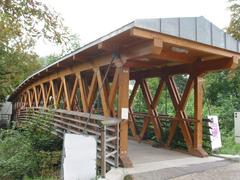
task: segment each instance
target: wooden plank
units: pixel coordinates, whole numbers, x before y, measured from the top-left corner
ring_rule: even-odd
[[[110,112],[107,93],[106,87],[105,83],[103,83],[102,75],[101,74],[100,68],[96,68],[95,73],[96,71],[98,84],[98,89],[100,92],[101,101],[104,115],[105,116],[109,117],[110,116]]]
[[[133,137],[137,137],[137,132],[135,118],[133,114],[133,112],[130,106],[129,109],[129,124],[132,134]]]
[[[153,99],[152,105],[155,109],[156,108],[159,98],[160,97],[163,90],[164,85],[164,81],[165,80],[161,79],[157,88],[155,95]]]
[[[52,93],[54,105],[55,108],[57,108],[57,99],[55,91],[55,86],[53,80],[48,81],[50,82],[50,85],[52,89]]]
[[[41,99],[42,91],[41,87],[39,85],[40,88],[37,89],[38,93],[38,100],[40,106]]]
[[[30,92],[31,91],[27,90],[28,100],[29,106],[32,107],[31,97]]]
[[[148,125],[150,121],[149,117],[144,117],[143,123],[143,127],[142,128],[139,136],[141,140],[145,138],[144,137],[146,133]]]
[[[89,90],[87,101],[88,106],[89,110],[92,106],[95,99],[96,94],[97,90],[97,74],[98,73],[94,72],[91,83]]]
[[[139,82],[138,79],[135,83],[129,99],[129,117],[130,115],[129,122],[130,127],[133,137],[140,139],[139,138],[137,134],[136,123],[136,122],[135,118],[133,114],[132,108],[131,107],[135,96],[136,96],[139,85]]]
[[[82,78],[81,73],[77,73],[76,76],[79,82],[80,93],[82,105],[83,105],[83,110],[84,112],[88,112],[89,110],[89,108],[87,100],[87,93],[85,88],[84,87],[84,83]]]
[[[110,92],[109,93],[109,97],[108,99],[109,103],[109,107],[111,112],[114,117],[115,114],[114,105],[114,101],[117,91],[117,90],[119,83],[118,81],[119,77],[119,73],[120,69],[118,68],[116,68],[113,79]]]
[[[31,102],[33,106],[34,106],[33,102],[34,104],[34,93],[32,89],[30,92],[31,98]]]
[[[182,96],[181,101],[179,105],[179,109],[183,110],[185,107],[188,99],[190,95],[191,91],[193,87],[194,81],[194,76],[191,74],[190,73],[189,78],[186,85],[185,89]]]
[[[47,108],[46,96],[45,89],[43,84],[40,84],[41,91],[42,93],[42,97],[44,105],[44,108]]]
[[[33,86],[34,95],[35,99],[35,104],[37,108],[39,104],[38,99],[36,88],[37,87]]]
[[[50,102],[50,99],[51,89],[52,91],[50,83],[47,84],[49,84],[47,94],[46,100],[47,104],[47,107],[49,102],[50,104],[49,100]]]
[[[135,96],[136,96],[138,88],[139,88],[140,82],[137,80],[136,80],[132,91],[129,99],[129,106],[130,108],[132,104]]]
[[[70,97],[70,104],[71,110],[73,107],[73,101],[76,94],[77,89],[79,80],[78,79],[76,75],[75,74],[75,78],[74,83]]]
[[[57,107],[59,105],[62,93],[63,86],[63,82],[61,80],[60,85],[58,90],[57,101],[56,100]]]
[[[62,76],[61,79],[63,84],[64,94],[65,100],[67,107],[66,106],[67,110],[71,110],[70,101],[69,97],[69,93],[66,80],[65,76]]]

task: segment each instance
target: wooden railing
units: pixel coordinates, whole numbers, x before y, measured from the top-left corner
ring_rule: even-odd
[[[41,127],[49,131],[51,126],[52,133],[53,133],[63,138],[65,132],[77,134],[87,133],[87,134],[97,136],[97,157],[100,162],[99,166],[101,167],[101,176],[105,177],[107,165],[117,167],[119,166],[119,126],[120,120],[116,118],[105,117],[101,115],[92,114],[73,111],[69,111],[60,109],[54,110],[50,109],[46,109],[34,107],[29,107],[20,110],[20,114],[18,116],[18,123],[24,122],[33,123],[39,123]]]

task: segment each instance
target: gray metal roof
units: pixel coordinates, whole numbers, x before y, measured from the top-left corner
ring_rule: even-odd
[[[78,49],[64,56],[57,61],[42,69],[33,74],[26,79],[17,87],[9,98],[10,99],[16,92],[20,88],[26,83],[31,80],[34,76],[39,75],[45,71],[58,64],[70,57],[74,56],[74,55],[82,52],[89,48],[90,48],[102,42],[115,36],[132,28],[137,27],[178,37],[217,47],[236,52],[240,53],[240,42],[236,40],[228,34],[210,22],[202,16],[198,17],[188,17],[168,18],[146,19],[138,19],[104,36],[99,38],[94,41],[89,43]]]
[[[192,17],[170,18],[148,19],[138,19],[134,21],[134,26],[170,35],[190,40],[199,42],[205,44],[229,50],[236,52],[240,52],[240,42],[236,40],[228,34],[210,22],[205,18],[202,16],[198,17]]]

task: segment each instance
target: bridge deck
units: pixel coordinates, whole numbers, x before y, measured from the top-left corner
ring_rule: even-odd
[[[229,161],[227,161],[222,158],[210,156],[206,158],[202,158],[193,156],[185,153],[175,151],[162,148],[155,148],[148,144],[144,143],[139,143],[135,141],[129,140],[129,150],[128,154],[133,163],[133,168],[113,168],[107,173],[106,178],[107,180],[113,179],[118,180],[122,179],[127,175],[133,175],[134,178],[139,179],[168,179],[182,175],[199,171],[203,171],[211,168],[220,167],[225,165],[229,163]]]
[[[146,163],[163,161],[177,159],[181,159],[185,158],[192,157],[191,155],[184,153],[166,149],[162,148],[156,148],[151,146],[151,145],[144,143],[139,143],[135,141],[131,140],[129,140],[129,156],[133,163],[134,164],[139,164]]]

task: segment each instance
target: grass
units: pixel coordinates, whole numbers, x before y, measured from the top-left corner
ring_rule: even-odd
[[[240,144],[236,144],[235,141],[235,139],[233,131],[227,133],[226,132],[222,132],[222,137],[221,135],[222,140],[222,144],[223,144],[222,148],[220,148],[218,153],[225,154],[240,155]]]

